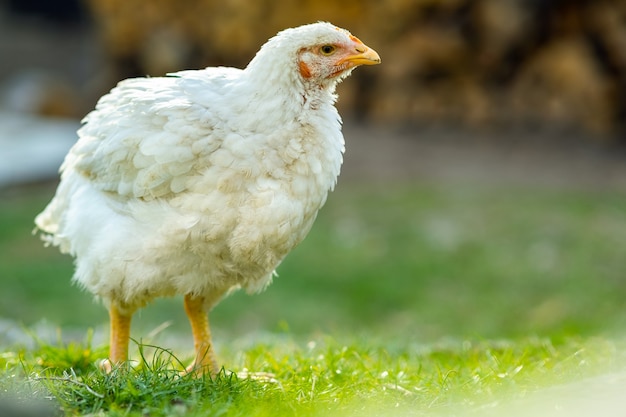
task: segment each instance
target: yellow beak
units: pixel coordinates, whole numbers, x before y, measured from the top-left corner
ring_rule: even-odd
[[[339,66],[346,64],[351,67],[361,65],[375,65],[381,63],[381,59],[378,53],[364,44],[360,42],[355,42],[355,54],[346,56],[339,60],[336,65]]]
[[[349,63],[353,66],[364,65],[375,65],[381,63],[381,59],[378,53],[364,44],[360,43],[355,46],[356,54],[345,57],[341,59],[338,63],[340,65],[345,63]]]

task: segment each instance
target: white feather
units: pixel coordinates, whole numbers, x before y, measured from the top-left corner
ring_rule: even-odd
[[[302,48],[322,42],[343,40],[349,35],[326,22],[284,31],[266,43],[245,70],[224,67],[174,73],[166,77],[130,79],[122,82],[99,101],[94,111],[86,116],[77,141],[62,166],[61,183],[53,200],[35,220],[45,239],[76,257],[75,282],[109,302],[115,301],[133,310],[154,297],[179,293],[208,294],[242,286],[253,292],[264,288],[282,259],[305,237],[339,174],[344,146],[339,117],[333,105],[335,80],[323,88],[308,88],[298,73],[295,57]]]

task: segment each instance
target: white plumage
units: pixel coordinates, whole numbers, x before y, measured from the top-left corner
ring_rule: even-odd
[[[206,366],[216,371],[207,320],[206,327],[202,317],[225,293],[238,286],[254,292],[266,287],[280,261],[305,237],[339,174],[344,146],[339,116],[334,106],[336,84],[358,65],[380,63],[378,55],[346,31],[327,23],[316,23],[282,31],[266,43],[244,70],[222,67],[173,73],[165,77],[127,79],[100,99],[94,111],[86,116],[78,133],[79,140],[69,152],[61,168],[61,180],[54,199],[35,220],[45,239],[76,258],[75,282],[103,299],[111,312],[111,363],[126,361],[130,315],[154,297],[183,293],[196,344],[196,369]]]

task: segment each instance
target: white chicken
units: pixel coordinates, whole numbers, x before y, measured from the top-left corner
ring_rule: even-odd
[[[127,361],[131,314],[154,298],[182,293],[194,340],[195,358],[187,372],[218,372],[207,313],[226,294],[240,286],[253,293],[267,286],[281,260],[305,237],[339,174],[344,146],[339,116],[335,107],[335,86],[357,66],[379,64],[380,56],[347,31],[324,21],[282,31],[264,45],[244,70],[222,67],[176,72],[165,77],[127,79],[98,101],[96,108],[84,118],[78,140],[65,158],[56,195],[35,221],[45,240],[75,257],[75,282],[103,300],[110,313],[111,340],[108,367]]]

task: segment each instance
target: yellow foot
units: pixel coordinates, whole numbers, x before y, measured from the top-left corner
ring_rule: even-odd
[[[138,365],[138,362],[134,360],[129,361],[115,364],[109,359],[103,359],[97,362],[98,368],[108,374],[112,373],[115,370],[119,370],[119,368],[123,368],[123,370],[127,370]]]
[[[193,363],[187,366],[185,370],[180,372],[181,376],[187,375],[191,375],[198,378],[206,375],[212,377],[216,376],[220,372],[220,368],[218,367],[216,362],[211,361],[208,363],[202,363],[198,364],[194,361]]]
[[[100,361],[99,360],[98,366],[101,370],[108,374],[109,374],[112,372],[113,368],[111,361],[108,359],[104,359]]]

